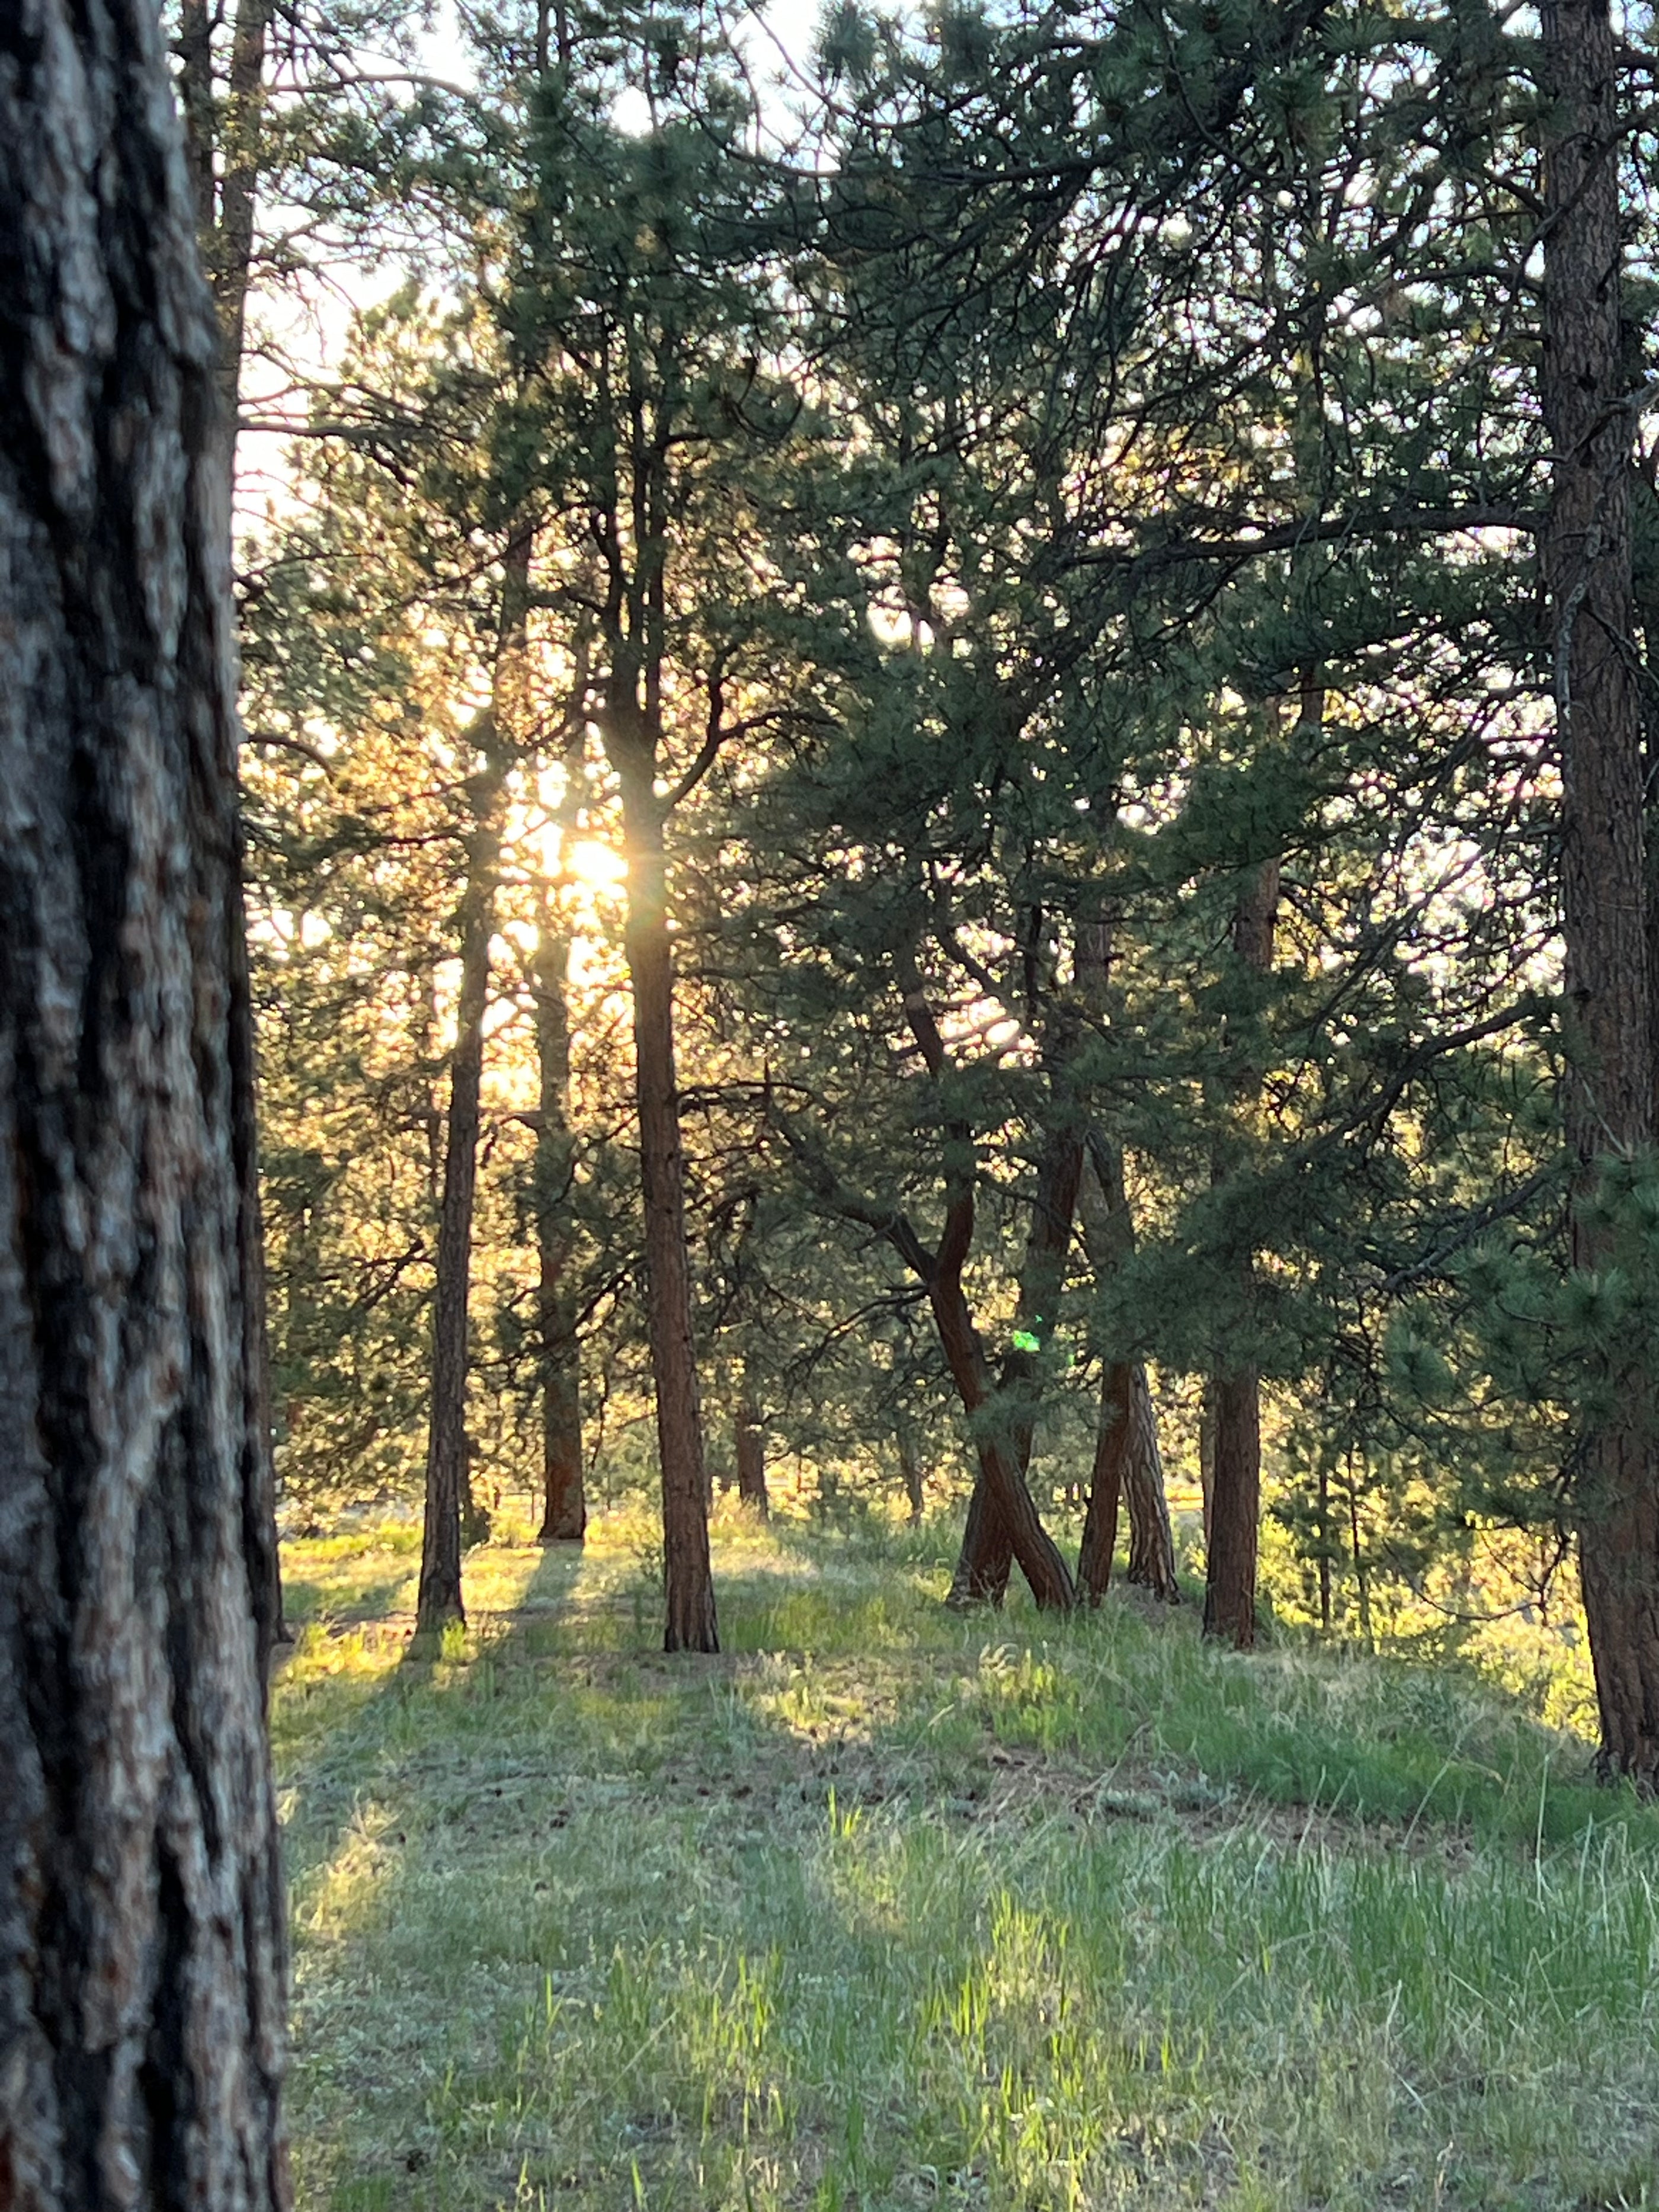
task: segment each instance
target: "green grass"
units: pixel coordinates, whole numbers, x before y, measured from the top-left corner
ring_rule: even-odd
[[[950,1532],[844,1540],[722,1522],[715,1542],[725,1656],[663,1659],[644,1523],[603,1522],[580,1560],[502,1545],[468,1558],[474,1626],[435,1665],[405,1662],[401,1630],[362,1621],[415,1567],[399,1526],[289,1549],[292,1609],[313,1618],[281,1680],[273,1716],[295,1902],[295,2063],[291,2108],[301,2203],[313,2212],[514,2206],[771,2212],[771,2208],[1043,2207],[1606,2207],[1659,2204],[1659,1814],[1591,1786],[1584,1746],[1540,1729],[1496,1693],[1444,1673],[1286,1650],[1245,1661],[1201,1648],[1191,1608],[1160,1617],[1128,1597],[1058,1626],[1013,1601],[1004,1617],[956,1620],[941,1608]]]

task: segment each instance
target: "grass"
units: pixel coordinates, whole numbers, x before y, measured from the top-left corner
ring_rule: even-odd
[[[1292,1650],[1244,1660],[1202,1649],[1190,1607],[1160,1617],[1125,1595],[1077,1622],[945,1613],[948,1531],[846,1540],[720,1521],[715,1558],[726,1654],[715,1662],[661,1657],[647,1526],[611,1517],[577,1559],[503,1544],[468,1557],[474,1621],[434,1664],[404,1660],[403,1626],[368,1618],[407,1599],[416,1560],[399,1526],[289,1547],[290,1610],[310,1621],[282,1676],[273,1717],[295,1905],[295,2166],[307,2212],[605,2207],[605,2212],[874,2212],[883,2207],[1141,2208],[1607,2207],[1659,2204],[1659,1814],[1591,1786],[1585,1748],[1456,1675]]]

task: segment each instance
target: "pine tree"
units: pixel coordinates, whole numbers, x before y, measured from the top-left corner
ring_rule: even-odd
[[[4,1761],[0,2195],[45,2212],[95,2203],[203,2204],[279,2212],[291,2202],[279,2105],[285,2020],[283,1902],[264,1713],[264,1670],[277,1626],[259,1379],[248,1358],[259,1287],[243,1145],[252,1079],[236,1010],[247,988],[236,820],[234,662],[213,313],[197,268],[180,140],[155,15],[145,5],[48,3],[0,30],[0,222],[11,246],[0,274],[5,429],[0,440],[0,633],[8,828],[0,854],[7,932],[0,986],[5,1174],[0,1182],[5,1509],[0,1519],[0,1753]]]

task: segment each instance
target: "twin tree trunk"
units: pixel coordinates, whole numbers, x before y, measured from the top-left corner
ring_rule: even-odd
[[[1041,1356],[1052,1334],[1064,1283],[1073,1220],[1081,1199],[1085,1245],[1097,1278],[1109,1274],[1133,1241],[1119,1162],[1103,1185],[1085,1156],[1096,1149],[1078,1124],[1083,1102],[1071,1096],[1070,1070],[1077,1037],[1063,1031],[1054,1042],[1051,1118],[1038,1165],[1037,1188],[1018,1297],[1015,1334],[1036,1341],[1038,1350],[1017,1343],[1005,1359],[999,1392],[1022,1490],[1026,1492],[1041,1386]],[[1168,1601],[1179,1601],[1174,1550],[1157,1439],[1156,1418],[1143,1365],[1109,1362],[1103,1380],[1100,1423],[1079,1567],[1078,1589],[1096,1601],[1108,1587],[1121,1498],[1127,1500],[1131,1522],[1130,1580],[1143,1583]],[[1014,1547],[984,1478],[975,1484],[951,1596],[952,1604],[1004,1601]],[[1103,922],[1080,922],[1076,934],[1075,973],[1079,994],[1098,1012],[1103,1010],[1109,950],[1109,932]]]
[[[1095,1455],[1079,1562],[1079,1586],[1091,1602],[1097,1602],[1109,1585],[1115,1546],[1121,1500],[1127,1508],[1131,1538],[1125,1579],[1168,1603],[1179,1603],[1180,1593],[1153,1401],[1144,1363],[1109,1358],[1103,1367]],[[1079,1198],[1085,1251],[1097,1283],[1107,1279],[1132,1254],[1134,1240],[1121,1157],[1115,1149],[1092,1139]]]
[[[719,1645],[708,1524],[708,1490],[692,1316],[692,1287],[684,1218],[684,1158],[675,1068],[672,969],[662,804],[654,789],[656,746],[632,724],[640,719],[638,708],[624,701],[606,736],[622,788],[628,855],[626,951],[632,993],[646,1249],[647,1306],[663,1501],[666,1650],[718,1651]]]
[[[574,1159],[569,1115],[569,1027],[567,996],[570,939],[556,925],[544,896],[538,927],[533,981],[539,1078],[539,1121],[534,1173],[534,1206],[538,1255],[538,1322],[542,1368],[544,1511],[540,1542],[581,1541],[586,1528],[580,1358],[568,1276],[571,1251],[569,1204]]]
[[[1596,1188],[1602,1164],[1638,1154],[1654,1141],[1655,1011],[1648,959],[1641,712],[1632,643],[1629,471],[1633,426],[1621,328],[1620,165],[1622,141],[1618,55],[1606,0],[1559,0],[1541,8],[1546,105],[1542,403],[1553,453],[1552,491],[1542,552],[1563,782],[1561,872],[1570,1065],[1565,1102],[1567,1138],[1580,1165],[1571,1217],[1573,1264],[1589,1272],[1605,1268],[1613,1256]],[[1651,1367],[1638,1356],[1623,1370],[1613,1354],[1607,1405],[1585,1432],[1577,1496],[1583,1589],[1607,1771],[1659,1788],[1659,1445]]]
[[[1042,1356],[1051,1339],[1063,1285],[1084,1153],[1082,1133],[1056,1099],[1056,1121],[1047,1133],[1039,1161],[1032,1219],[1019,1284],[1013,1333],[1017,1340],[1005,1357],[992,1408],[1018,1481],[1026,1497],[1042,1383]],[[949,1601],[955,1605],[1004,1602],[1014,1551],[1012,1532],[993,1489],[982,1477],[975,1487]],[[1068,1576],[1065,1603],[1074,1597]],[[1062,1601],[1039,1595],[1039,1603]]]
[[[257,1237],[245,1171],[252,1121],[235,788],[234,672],[216,330],[195,264],[191,210],[157,16],[149,0],[40,0],[0,24],[0,2203],[46,2212],[103,2205],[275,2212],[290,2202],[278,2108],[284,2021],[283,1908],[263,1711],[263,1670],[275,1629],[270,1509],[256,1374]]]

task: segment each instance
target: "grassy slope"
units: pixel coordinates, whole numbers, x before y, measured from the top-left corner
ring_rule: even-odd
[[[639,1528],[611,1521],[578,1560],[504,1547],[470,1557],[473,1632],[434,1667],[405,1664],[397,1630],[313,1626],[284,1673],[274,1714],[295,1913],[296,2069],[292,2112],[302,2202],[312,2212],[532,2205],[568,2208],[1141,2207],[1605,2206],[1659,2203],[1659,1817],[1589,1787],[1582,1750],[1449,1675],[1293,1652],[1244,1661],[1202,1650],[1191,1612],[1153,1618],[1128,1596],[1074,1624],[945,1614],[943,1538],[851,1542],[723,1527],[715,1549],[726,1657],[663,1660]],[[416,1559],[397,1532],[291,1549],[291,1610],[359,1619],[407,1602]]]

